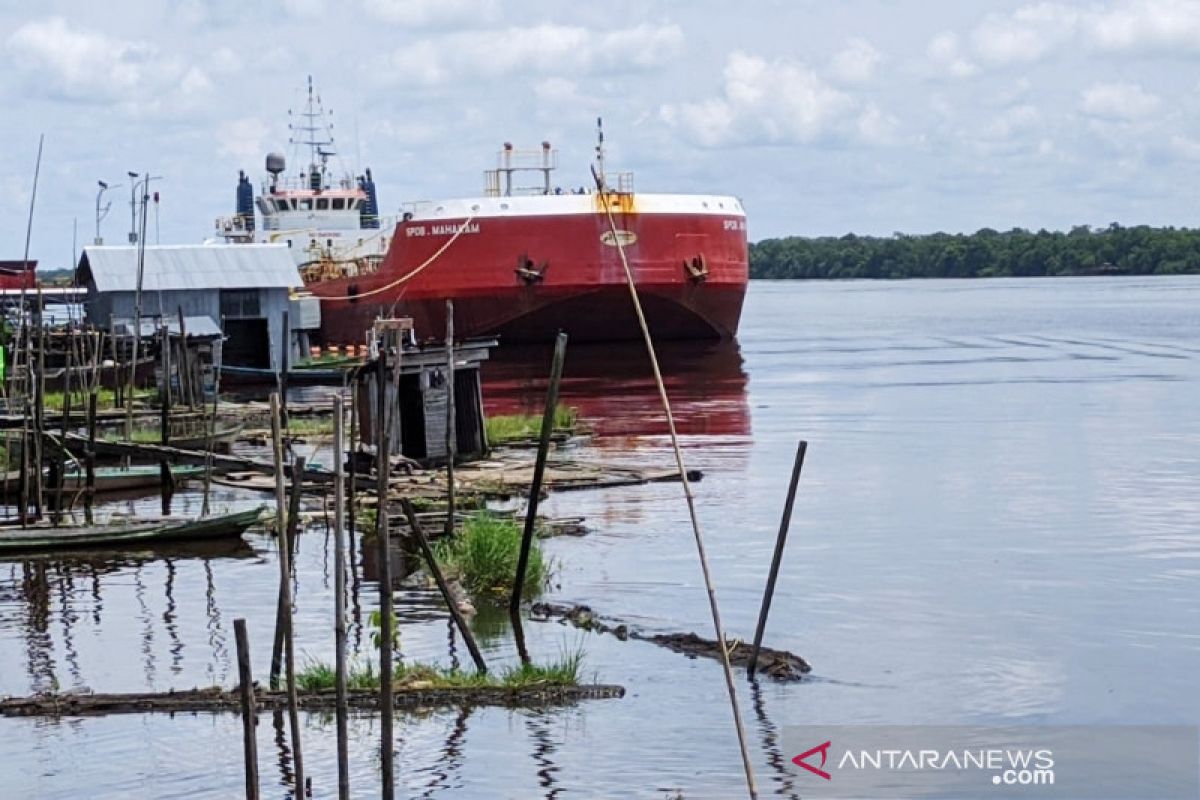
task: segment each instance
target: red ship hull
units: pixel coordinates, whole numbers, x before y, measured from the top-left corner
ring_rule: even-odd
[[[664,339],[730,339],[736,334],[748,277],[745,217],[735,199],[663,195],[610,195],[512,198],[453,201],[398,224],[381,267],[371,274],[326,277],[307,284],[322,301],[322,337],[326,344],[358,343],[377,317],[411,316],[419,337],[437,337],[445,328],[445,300],[454,300],[456,334],[462,337],[493,335],[516,341],[546,341],[562,329],[575,340],[614,341],[640,337],[616,240],[622,242],[653,336]],[[607,201],[613,205],[616,236],[602,204]]]

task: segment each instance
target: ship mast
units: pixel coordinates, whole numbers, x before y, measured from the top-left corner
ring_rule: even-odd
[[[601,117],[597,117],[597,144],[595,149],[596,155],[596,173],[598,180],[600,191],[602,192],[607,190],[607,185],[605,171],[604,137]]]
[[[332,122],[326,122],[326,110],[322,107],[321,98],[315,92],[311,74],[307,78],[307,98],[305,108],[296,115],[289,109],[289,117],[298,117],[297,122],[288,124],[292,134],[289,138],[294,156],[299,147],[304,146],[309,148],[309,187],[315,190],[323,187],[328,169],[328,159],[335,154]],[[332,117],[332,110],[327,112]]]

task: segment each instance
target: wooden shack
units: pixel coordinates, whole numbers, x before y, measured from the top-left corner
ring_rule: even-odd
[[[376,326],[377,335],[371,346],[372,356],[358,373],[361,441],[378,446],[377,410],[379,394],[380,350],[386,353],[383,390],[388,430],[388,450],[391,455],[399,454],[425,464],[445,463],[447,456],[447,407],[449,395],[449,360],[445,345],[423,346],[412,343],[410,320],[381,320]],[[487,452],[480,368],[497,342],[489,338],[455,343],[453,381],[455,406],[454,449],[459,457],[481,456]]]

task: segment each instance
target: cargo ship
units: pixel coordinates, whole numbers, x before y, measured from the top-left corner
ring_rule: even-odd
[[[236,215],[217,220],[217,233],[227,241],[285,242],[293,249],[307,290],[321,299],[321,338],[326,345],[358,344],[377,317],[410,316],[420,336],[441,336],[446,322],[446,300],[453,300],[457,336],[498,336],[507,341],[546,341],[562,329],[575,341],[617,341],[639,337],[621,258],[623,252],[636,282],[652,335],[662,339],[731,339],[736,335],[748,278],[747,220],[741,202],[733,196],[635,192],[631,173],[606,171],[603,133],[599,121],[596,155],[589,186],[563,187],[555,183],[558,153],[548,142],[529,152],[503,144],[496,167],[487,171],[481,196],[404,204],[396,218],[381,217],[374,179],[369,169],[359,177],[333,177],[333,139],[310,79],[307,106],[291,129],[302,137],[292,142],[307,148],[308,164],[296,175],[287,177],[285,157],[275,152],[266,156],[267,177],[257,195],[244,172],[239,178]]]

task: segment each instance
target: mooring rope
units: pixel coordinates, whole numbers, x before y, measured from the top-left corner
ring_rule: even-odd
[[[321,300],[355,300],[373,296],[396,287],[414,278],[435,262],[467,229],[474,218],[474,215],[468,217],[458,227],[454,234],[433,254],[420,265],[394,281],[366,292],[350,295],[318,295]]]
[[[671,407],[651,336],[624,248],[601,178],[593,166],[592,173],[597,185],[599,199],[603,202],[612,234],[624,271],[631,298],[651,364],[661,403],[665,413],[675,458],[688,508],[691,524],[708,595],[709,603],[744,767],[749,797],[753,800],[757,798],[757,788],[739,708],[734,680],[719,610],[714,583],[712,579],[692,491],[685,467]]]

